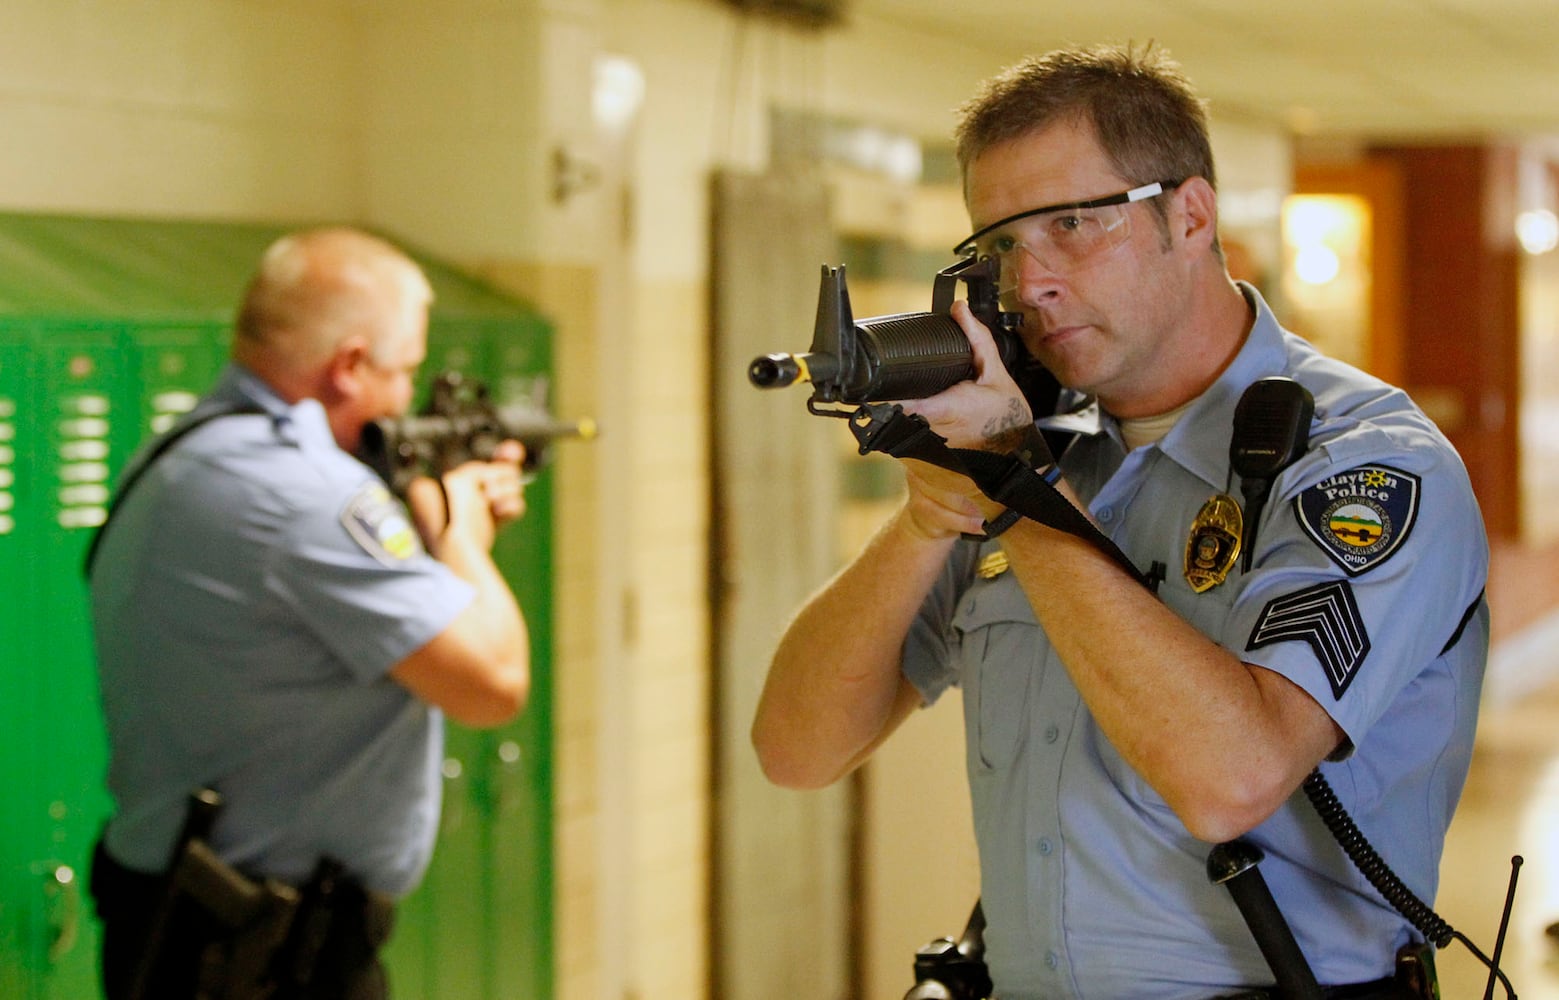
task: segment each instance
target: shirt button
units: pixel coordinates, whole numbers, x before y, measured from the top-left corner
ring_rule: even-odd
[[[1051,855],[1053,848],[1052,842],[1047,838],[1041,838],[1037,845],[1039,853],[1043,856]]]
[[[1096,514],[1097,517],[1101,522],[1108,523],[1113,520],[1113,509],[1107,506],[1099,509]]]
[[[1056,742],[1059,736],[1059,728],[1053,724],[1046,727],[1044,734],[1045,742],[1052,743]]]
[[[1056,969],[1059,964],[1059,957],[1053,950],[1046,953],[1044,961],[1047,967],[1052,970]]]

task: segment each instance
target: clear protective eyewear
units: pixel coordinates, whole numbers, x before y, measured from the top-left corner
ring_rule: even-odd
[[[1057,274],[1074,272],[1106,252],[1123,244],[1131,232],[1125,205],[1159,196],[1177,188],[1182,181],[1159,181],[1103,198],[1047,206],[1013,214],[977,231],[953,248],[957,255],[983,260],[997,257],[1000,265],[999,291],[1004,298],[1017,287],[1021,267],[1020,250],[1046,270]]]

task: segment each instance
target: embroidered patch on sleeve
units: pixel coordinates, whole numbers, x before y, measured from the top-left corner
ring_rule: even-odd
[[[1305,532],[1318,543],[1322,550],[1352,577],[1384,562],[1400,548],[1413,526],[1418,511],[1420,479],[1414,475],[1382,465],[1365,465],[1333,476],[1303,491],[1295,500],[1299,520]]]
[[[373,557],[386,565],[397,565],[423,553],[422,543],[403,505],[393,497],[382,483],[370,482],[360,489],[342,511],[341,522],[356,542]]]
[[[1327,675],[1336,700],[1340,700],[1370,650],[1370,640],[1349,584],[1345,579],[1322,584],[1270,601],[1263,610],[1246,647],[1252,650],[1274,643],[1292,640],[1308,642]]]

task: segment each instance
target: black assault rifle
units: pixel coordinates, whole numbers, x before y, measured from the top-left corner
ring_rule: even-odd
[[[466,379],[457,371],[445,371],[435,378],[428,403],[418,414],[377,420],[365,426],[357,457],[374,469],[397,495],[403,496],[412,479],[422,476],[437,476],[469,460],[489,460],[502,440],[519,440],[526,452],[522,467],[527,474],[535,474],[549,459],[549,445],[562,436],[592,440],[598,432],[594,420],[586,417],[572,422],[555,420],[540,401],[531,400],[502,404],[492,403],[485,383]]]

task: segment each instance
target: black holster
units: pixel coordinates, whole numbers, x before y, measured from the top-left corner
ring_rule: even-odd
[[[215,855],[204,839],[214,812],[209,802],[192,806],[191,816],[206,812],[204,820],[187,824],[168,872],[158,875],[136,872],[121,865],[98,843],[89,887],[104,925],[103,973],[107,1000],[291,1000],[384,997],[387,988],[376,956],[393,928],[393,902],[368,891],[334,859],[323,859],[312,877],[301,887],[243,874]]]

